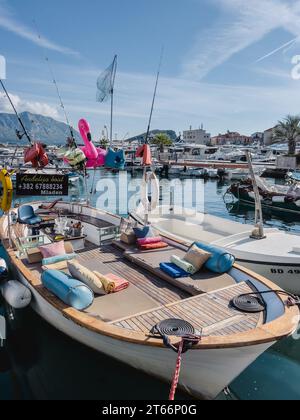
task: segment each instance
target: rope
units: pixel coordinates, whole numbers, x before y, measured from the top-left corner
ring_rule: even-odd
[[[170,392],[169,397],[169,401],[174,401],[179,381],[181,369],[182,361],[182,356],[184,345],[185,339],[184,341],[184,337],[181,341],[179,346],[177,359],[175,372],[174,375]]]

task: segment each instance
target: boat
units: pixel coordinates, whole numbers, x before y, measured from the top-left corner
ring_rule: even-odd
[[[249,178],[249,170],[248,168],[242,169],[244,168],[237,168],[239,169],[229,170],[226,173],[226,177],[228,180],[235,181],[240,181]],[[264,172],[265,168],[260,168],[262,167],[258,168],[255,168],[255,173],[259,176]]]
[[[205,271],[192,280],[173,281],[159,269],[159,264],[175,252],[182,254],[189,248],[187,244],[173,240],[168,236],[163,237],[169,247],[164,250],[153,252],[141,252],[134,246],[125,245],[116,236],[120,223],[120,217],[89,207],[83,204],[58,202],[49,210],[45,202],[33,202],[32,207],[42,220],[48,221],[57,214],[74,222],[80,221],[85,231],[84,247],[77,251],[78,261],[88,269],[121,275],[130,282],[130,287],[121,293],[95,297],[94,303],[87,309],[80,311],[65,304],[41,283],[42,268],[41,263],[29,264],[24,253],[25,245],[37,245],[27,225],[16,223],[10,227],[11,236],[9,241],[9,222],[7,215],[2,217],[0,224],[0,233],[3,245],[15,274],[15,278],[30,290],[32,295],[31,306],[41,317],[63,333],[91,348],[165,381],[171,381],[176,363],[177,354],[164,346],[163,340],[154,334],[152,329],[157,323],[176,318],[192,325],[199,341],[184,355],[179,387],[196,398],[214,399],[225,387],[266,350],[279,340],[292,334],[298,326],[299,312],[297,306],[286,306],[286,296],[274,292],[278,287],[264,278],[236,265],[227,274],[218,275]],[[261,312],[251,314],[239,311],[231,306],[232,298],[255,292],[261,292]],[[181,340],[173,329],[169,338],[171,343],[176,349]],[[46,244],[50,239],[45,230],[36,240]]]
[[[300,267],[300,242],[299,235],[289,232],[285,232],[275,228],[265,229],[265,238],[260,240],[253,238],[253,227],[249,225],[236,222],[202,212],[189,211],[178,206],[169,206],[165,205],[160,207],[154,212],[149,215],[149,221],[160,233],[168,235],[177,240],[182,240],[190,244],[199,239],[208,244],[221,247],[235,255],[238,264],[269,279],[283,289],[295,294],[300,295],[300,285],[299,281]],[[133,215],[139,220],[139,216]]]
[[[219,173],[218,169],[212,168],[208,168],[207,171],[207,177],[211,179],[218,179],[219,177]]]
[[[298,182],[291,185],[272,185],[267,181],[257,176],[256,175],[256,180],[258,187],[262,206],[277,212],[286,212],[300,215],[300,185]],[[245,203],[255,205],[255,197],[253,189],[253,184],[252,180],[248,178],[239,183],[232,184],[227,191],[227,194],[231,194],[237,200]]]
[[[287,178],[289,181],[296,182],[300,182],[300,171],[292,171],[287,174]]]

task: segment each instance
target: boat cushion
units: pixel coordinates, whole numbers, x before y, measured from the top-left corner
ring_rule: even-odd
[[[165,273],[175,279],[186,277],[189,277],[189,273],[188,273],[173,263],[160,263],[160,269]]]
[[[39,249],[44,258],[49,258],[59,256],[66,254],[65,246],[64,245],[64,241],[59,241],[61,242],[56,242],[46,245],[40,246]]]
[[[65,254],[53,257],[45,258],[42,261],[42,265],[44,266],[48,266],[54,264],[56,264],[62,262],[69,261],[77,257],[78,256],[74,253],[75,254]]]
[[[172,255],[171,259],[171,263],[175,264],[175,265],[183,270],[190,275],[194,275],[198,270],[193,265],[181,258],[175,255]]]
[[[163,261],[170,261],[171,256],[175,254],[182,258],[186,255],[186,250],[181,250],[176,247],[170,246],[168,248],[160,250],[156,252],[150,251],[147,252],[138,250],[132,247],[131,248],[127,247],[127,251],[123,254],[127,259],[156,275],[167,282],[172,284],[194,296],[202,293],[206,293],[236,284],[235,280],[228,273],[222,274],[214,273],[204,269],[193,276],[175,279],[163,272],[160,268],[160,263]]]
[[[159,237],[155,237],[151,238],[152,237],[140,239],[137,240],[137,244],[140,246],[146,245],[153,244],[157,243],[162,242],[162,238],[158,236]]]
[[[35,216],[31,218],[26,220],[26,224],[32,226],[40,224],[42,221],[41,217],[37,216]]]
[[[202,269],[204,265],[212,255],[209,253],[205,251],[194,245],[188,250],[188,251],[184,258],[184,260],[192,265],[196,270],[196,272],[201,270]]]
[[[137,239],[142,239],[155,237],[154,236],[151,226],[146,226],[142,228],[135,227],[137,228],[133,228],[133,230],[135,234]]]
[[[91,306],[94,300],[94,295],[91,289],[80,281],[73,279],[64,273],[56,270],[47,270],[42,274],[41,279],[43,285],[46,288],[61,300],[67,305],[72,307],[78,310],[84,310]]]
[[[43,256],[39,248],[35,247],[36,248],[27,249],[26,251],[28,263],[31,264],[41,263],[43,259]],[[65,242],[64,245],[66,254],[73,254],[74,252],[74,250],[71,242]]]
[[[130,287],[120,293],[113,293],[103,296],[96,297],[92,306],[85,311],[90,315],[100,319],[105,322],[111,322],[129,317],[134,313],[140,313],[147,312],[153,309],[159,308],[161,304],[157,302],[141,290],[131,283]]]
[[[18,219],[19,223],[24,224],[30,225],[34,225],[38,224],[42,222],[42,220],[38,215],[37,217],[32,206],[28,205],[23,205],[25,206],[21,206],[18,210]]]
[[[205,267],[209,270],[213,272],[222,274],[230,271],[233,266],[235,262],[235,257],[224,249],[220,248],[207,244],[202,243],[197,241],[194,245],[203,250],[212,254],[211,258],[206,262]]]
[[[154,243],[140,246],[140,249],[143,250],[157,250],[165,248],[169,247],[168,246],[168,244],[164,242],[156,242],[158,243]]]
[[[81,281],[92,289],[95,294],[101,295],[105,295],[106,291],[103,284],[97,275],[93,272],[86,268],[77,261],[76,260],[74,261],[70,261],[67,263],[68,269],[72,277],[73,277]]]

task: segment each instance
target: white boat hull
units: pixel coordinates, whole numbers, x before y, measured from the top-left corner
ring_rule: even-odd
[[[253,262],[246,262],[242,260],[237,259],[237,263],[256,273],[257,273],[271,281],[282,289],[294,294],[300,295],[300,265],[281,265],[275,262],[273,263],[270,262],[266,264]]]
[[[31,305],[35,312],[55,328],[77,341],[97,351],[107,355],[159,379],[171,383],[176,363],[176,355],[172,350],[134,344],[96,333],[80,326],[65,317],[56,309],[40,296],[19,271],[17,271],[18,279],[31,290],[33,297]],[[226,349],[192,350],[183,356],[183,364],[178,387],[196,398],[213,399],[263,353],[276,342]],[[167,395],[161,399],[167,399]],[[99,390],[99,398],[101,397]]]

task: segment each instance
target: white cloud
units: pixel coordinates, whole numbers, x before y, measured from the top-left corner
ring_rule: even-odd
[[[225,15],[209,29],[200,33],[192,49],[185,60],[184,69],[184,75],[187,77],[200,79],[207,75],[210,71],[224,63],[235,54],[240,52],[254,43],[259,41],[272,31],[278,28],[283,28],[297,37],[300,36],[300,4],[299,0],[294,1],[284,0],[252,0],[247,2],[244,0],[212,0],[225,11]]]
[[[23,112],[25,111],[50,117],[57,119],[59,119],[59,114],[56,108],[51,106],[46,103],[35,101],[28,101],[21,99],[18,95],[9,94],[18,112]],[[4,93],[0,93],[0,112],[8,113],[12,113],[13,111],[8,99]]]
[[[8,7],[5,0],[0,0],[0,27],[19,36],[32,42],[44,48],[58,52],[64,54],[78,56],[79,53],[71,49],[61,45],[57,44],[46,38],[38,35],[37,33],[30,28],[19,22],[12,12]]]

